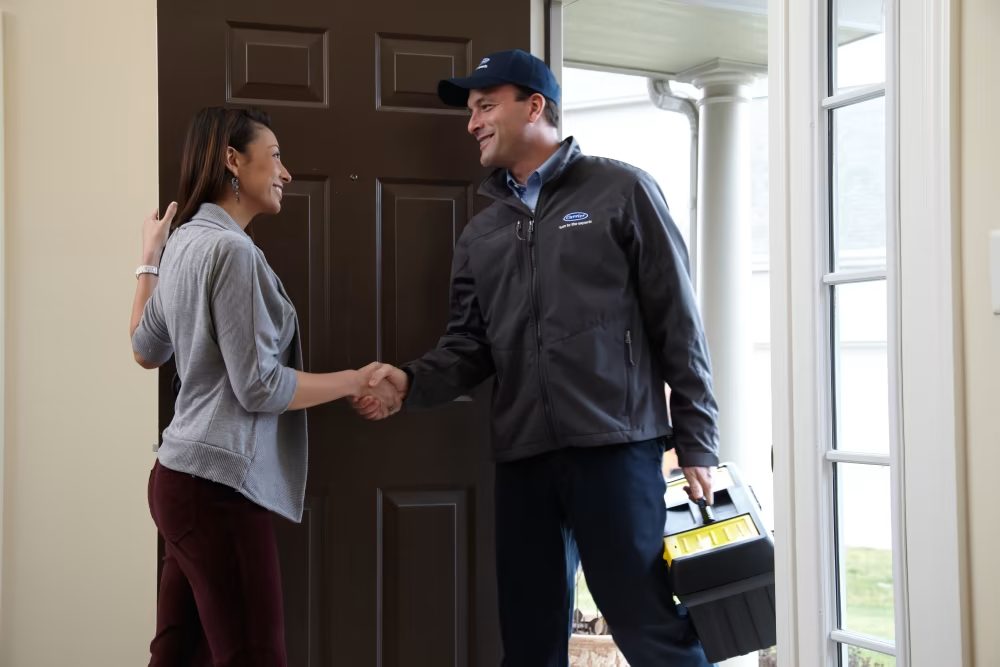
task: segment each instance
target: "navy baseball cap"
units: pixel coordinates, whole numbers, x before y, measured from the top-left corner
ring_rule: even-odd
[[[473,72],[468,77],[459,77],[441,80],[438,85],[438,95],[445,104],[458,107],[466,107],[470,90],[487,88],[504,84],[519,85],[541,94],[559,104],[560,98],[560,87],[552,72],[542,60],[520,49],[514,49],[491,54],[483,58]]]

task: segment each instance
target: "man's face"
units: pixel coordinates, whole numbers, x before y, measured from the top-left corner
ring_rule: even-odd
[[[511,168],[518,158],[525,130],[530,122],[530,98],[518,101],[518,88],[507,84],[491,88],[470,91],[467,105],[471,113],[467,128],[469,133],[475,137],[480,146],[480,162],[485,167],[496,167]]]

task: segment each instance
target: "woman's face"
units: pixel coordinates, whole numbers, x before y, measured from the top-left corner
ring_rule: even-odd
[[[268,128],[259,125],[255,138],[247,145],[245,153],[237,153],[235,162],[238,168],[240,204],[249,209],[254,214],[260,213],[273,214],[280,212],[284,186],[292,180],[290,175],[283,165],[277,140],[273,132]]]

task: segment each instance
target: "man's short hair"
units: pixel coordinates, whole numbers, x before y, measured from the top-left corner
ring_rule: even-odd
[[[558,105],[555,101],[543,95],[545,98],[546,104],[544,110],[544,114],[546,119],[552,127],[558,128],[559,124],[560,113]],[[542,94],[524,86],[514,85],[518,92],[516,99],[521,102],[534,94]]]

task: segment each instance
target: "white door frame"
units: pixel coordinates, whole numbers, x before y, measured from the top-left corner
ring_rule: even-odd
[[[5,437],[6,432],[5,413],[5,398],[6,376],[5,365],[6,285],[5,281],[6,271],[6,243],[5,212],[6,208],[5,193],[5,179],[4,158],[5,154],[4,77],[4,13],[0,10],[0,601],[2,601],[3,581],[4,524]],[[3,621],[3,609],[0,603],[0,626]]]
[[[889,160],[898,155],[898,318],[900,335],[897,383],[901,396],[901,535],[907,560],[897,568],[909,631],[899,635],[899,667],[964,665],[970,658],[962,385],[956,180],[957,3],[950,0],[907,0],[900,2],[895,24],[898,53],[887,56],[887,63],[899,63],[895,102],[886,113],[899,112],[888,126],[897,130],[889,140]],[[817,266],[822,266],[820,228],[823,206],[823,151],[816,125],[824,78],[820,48],[823,41],[820,0],[771,0],[769,6],[771,335],[779,663],[783,666],[831,664],[832,590],[830,535],[818,518],[828,515],[832,498],[816,490],[829,488],[821,458],[821,435],[827,427],[816,391],[826,380],[816,325],[821,319]]]
[[[962,313],[958,201],[958,27],[958,2],[951,0],[906,0],[899,3],[899,96],[898,145],[900,165],[900,311],[904,458],[903,465],[905,521],[904,538],[906,542],[911,666],[971,664],[970,619],[967,561],[964,407],[961,344]]]

